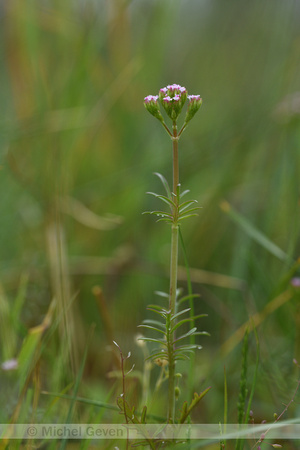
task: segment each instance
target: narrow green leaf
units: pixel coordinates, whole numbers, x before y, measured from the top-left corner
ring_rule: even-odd
[[[176,347],[175,352],[178,351],[186,351],[194,349],[200,349],[198,350],[202,349],[202,346],[195,344],[185,344],[187,345],[182,345],[178,347]]]
[[[162,211],[146,211],[141,214],[144,214],[155,215],[159,217],[161,216],[165,217],[169,217],[172,218],[172,215],[166,212]]]
[[[175,357],[182,355],[186,355],[186,353],[194,354],[195,352],[195,350],[193,349],[187,349],[185,350],[181,350],[175,353]]]
[[[195,200],[190,200],[185,202],[180,205],[179,206],[179,211],[180,213],[187,209],[190,206],[195,203],[199,203]]]
[[[185,338],[193,334],[195,334],[195,333],[197,329],[195,326],[194,328],[193,328],[183,335],[175,339],[174,342],[177,342],[184,339]]]
[[[183,412],[180,418],[180,423],[184,423],[187,418],[191,412],[203,397],[208,393],[211,388],[210,386],[209,388],[208,388],[199,394],[195,393],[194,396],[194,397],[189,407],[185,407],[184,410],[184,415]]]
[[[199,316],[195,316],[185,319],[184,319],[177,323],[176,324],[170,331],[170,333],[172,333],[178,328],[185,323],[190,322],[195,322],[193,321],[199,318],[203,317],[203,315],[197,315]]]
[[[175,203],[170,199],[168,197],[151,192],[147,192],[147,194],[152,195],[157,198],[160,199],[166,203],[170,206],[170,205],[174,207],[176,207]]]
[[[147,319],[143,321],[143,323],[153,325],[159,326],[164,329],[166,328],[164,323],[154,320],[148,319]]]
[[[145,360],[156,359],[158,358],[168,361],[168,356],[166,352],[156,352],[158,353],[153,353],[149,356],[146,358],[145,359]]]
[[[195,217],[199,215],[197,214],[192,214],[184,216],[183,216],[178,219],[178,222],[191,217]]]
[[[181,360],[186,361],[190,359],[188,356],[182,353],[182,354],[179,355],[174,357],[174,360],[177,361]]]
[[[142,410],[141,418],[141,422],[142,424],[146,424],[146,418],[147,410],[147,406],[145,405]]]
[[[138,339],[141,340],[149,342],[155,342],[165,346],[167,346],[167,343],[164,341],[158,339],[143,337]]]
[[[179,213],[179,217],[184,217],[189,214],[200,209],[200,207],[194,207],[196,208],[192,208],[187,210],[183,212],[181,212]]]
[[[166,319],[167,315],[166,314],[156,310],[155,309],[147,308],[147,310],[151,311],[159,315],[165,319]]]
[[[186,308],[188,309],[185,309],[175,314],[171,317],[171,321],[172,321],[181,315],[189,311],[190,311],[191,308]]]
[[[169,213],[162,211],[153,211],[149,214],[160,216],[159,217],[161,216],[162,217],[167,217],[172,218],[172,215]]]
[[[167,181],[163,175],[157,172],[155,172],[154,175],[156,175],[161,181],[166,191],[168,198],[170,199],[172,198],[171,191],[169,185]]]
[[[167,318],[167,314],[163,312],[159,311],[158,310],[147,307],[147,310],[151,311],[159,315],[165,319]]]
[[[138,327],[145,328],[147,328],[161,333],[165,335],[166,337],[166,332],[165,332],[162,330],[149,325],[147,325],[141,324],[143,325],[138,325]]]
[[[156,309],[161,311],[165,313],[168,313],[168,311],[164,308],[159,305],[153,304],[149,304],[147,308],[147,309],[150,308]]]
[[[201,335],[210,336],[210,333],[209,333],[205,331],[198,331],[193,334],[195,335],[199,335],[200,336]]]
[[[191,191],[189,190],[184,190],[180,195],[180,199],[188,193]]]
[[[172,200],[165,196],[159,195],[158,194],[157,198],[161,199],[161,200],[170,205],[174,207],[176,207],[175,203]]]
[[[156,221],[157,223],[160,222],[166,222],[172,224],[173,222],[173,220],[166,218],[163,218],[159,219]]]
[[[244,230],[244,232],[268,251],[279,259],[283,261],[290,261],[290,256],[286,253],[274,243],[265,235],[259,230],[245,217],[233,209],[229,203],[225,201],[223,201],[220,206],[223,211],[228,214],[231,219]]]

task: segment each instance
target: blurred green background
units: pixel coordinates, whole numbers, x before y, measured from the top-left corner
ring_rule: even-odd
[[[241,361],[241,335],[234,334],[251,316],[264,311],[256,324],[262,350],[259,377],[253,407],[255,418],[272,420],[273,411],[280,412],[282,403],[290,399],[295,388],[296,373],[293,358],[300,360],[300,327],[299,294],[290,288],[290,278],[298,275],[293,263],[299,258],[300,36],[300,3],[295,1],[147,0],[51,0],[7,0],[0,3],[1,68],[0,170],[0,249],[2,361],[15,357],[29,329],[41,323],[53,298],[57,300],[60,317],[56,339],[52,336],[44,354],[41,384],[43,389],[62,389],[70,379],[67,360],[75,372],[82,359],[88,331],[92,323],[97,324],[89,349],[84,378],[92,397],[101,400],[111,382],[106,376],[112,365],[111,337],[127,352],[131,351],[138,370],[143,366],[143,353],[136,344],[137,326],[148,314],[145,307],[156,300],[154,290],[168,290],[170,227],[141,212],[158,207],[156,200],[144,193],[163,189],[152,172],[159,172],[171,179],[171,143],[159,122],[149,115],[143,105],[143,98],[172,83],[180,83],[191,94],[201,94],[204,104],[180,140],[180,182],[202,206],[199,216],[183,223],[182,229],[193,277],[193,289],[202,296],[195,303],[196,312],[209,314],[198,326],[212,335],[198,338],[203,348],[198,355],[194,389],[200,391],[209,386],[214,387],[204,400],[197,421],[223,421],[223,367],[227,372],[231,419],[234,423]],[[250,336],[249,373],[250,384],[255,358],[255,340],[252,332]],[[17,322],[11,319],[18,297],[20,308]],[[3,385],[12,385],[10,375],[2,372]],[[186,290],[185,272],[181,270],[179,284]],[[100,286],[103,294],[95,301],[94,286]],[[73,356],[69,358],[62,350],[63,344]],[[272,243],[282,250],[276,257]],[[273,304],[273,310],[265,310],[268,304]],[[153,369],[153,384],[158,373]],[[22,282],[25,287],[20,301]],[[289,415],[295,415],[296,405]]]

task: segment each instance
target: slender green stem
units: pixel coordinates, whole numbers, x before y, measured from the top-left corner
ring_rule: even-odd
[[[178,140],[179,138],[177,134],[177,126],[175,121],[173,124],[173,135],[172,139],[173,145],[173,198],[174,202],[177,206],[176,211],[174,209],[174,214],[177,214],[179,200],[176,195],[177,193],[177,187],[179,183],[179,171],[178,150]],[[176,223],[177,221],[177,216],[176,218]]]
[[[169,129],[165,123],[166,122],[162,122],[162,124],[169,135],[170,136],[172,137],[172,134]]]
[[[176,122],[173,122],[173,136],[172,140],[173,144],[173,202],[174,200],[172,229],[171,242],[170,280],[169,311],[170,317],[169,330],[173,324],[171,321],[172,316],[176,313],[176,308],[177,274],[178,268],[178,237],[179,233],[178,216],[179,199],[177,193],[179,182],[178,144],[177,129]],[[169,365],[169,383],[168,392],[169,396],[168,403],[168,420],[174,423],[175,415],[175,366],[174,343],[175,335],[174,332],[168,334],[168,343]]]

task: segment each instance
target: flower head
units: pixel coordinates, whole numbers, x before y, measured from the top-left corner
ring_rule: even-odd
[[[160,89],[158,95],[149,95],[144,98],[144,104],[147,110],[154,116],[159,119],[170,134],[165,124],[159,108],[159,102],[160,102],[170,119],[174,122],[176,122],[187,99],[188,99],[188,106],[182,131],[190,120],[192,119],[202,104],[202,100],[200,95],[189,95],[186,88],[178,84],[171,84]]]
[[[174,121],[176,121],[182,109],[187,97],[187,92],[186,88],[181,86],[178,84],[172,84],[160,89],[159,94],[159,98],[166,112],[170,118]]]
[[[189,102],[188,105],[188,107],[185,119],[185,123],[188,123],[194,116],[201,106],[202,104],[202,99],[200,95],[190,95],[187,97]]]
[[[159,96],[157,95],[149,95],[144,98],[144,105],[145,107],[150,113],[151,114],[163,123],[164,123],[163,117],[162,116],[160,112],[158,101]]]

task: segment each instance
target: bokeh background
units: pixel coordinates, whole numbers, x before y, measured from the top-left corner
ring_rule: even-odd
[[[298,292],[290,286],[290,279],[298,276],[296,260],[299,256],[300,100],[300,3],[290,0],[229,1],[213,0],[96,0],[2,0],[0,4],[0,102],[1,106],[0,129],[0,198],[1,357],[2,361],[16,357],[29,330],[42,323],[52,300],[56,300],[56,327],[43,350],[41,380],[42,389],[58,391],[70,381],[82,359],[91,324],[96,324],[84,372],[84,395],[113,403],[115,398],[106,395],[112,379],[107,375],[113,366],[112,338],[118,342],[125,353],[131,351],[137,372],[143,368],[143,351],[136,343],[137,325],[148,316],[147,304],[157,301],[154,290],[168,290],[170,227],[141,212],[158,207],[156,201],[145,193],[163,189],[153,172],[159,172],[171,179],[171,142],[158,121],[148,114],[143,105],[143,98],[172,82],[185,86],[190,94],[201,94],[204,104],[180,139],[180,183],[202,207],[197,217],[183,223],[182,229],[191,270],[194,290],[202,296],[195,303],[196,312],[208,314],[198,325],[211,334],[198,339],[203,348],[197,355],[197,367],[193,389],[199,391],[212,386],[196,416],[197,421],[223,421],[223,371],[226,366],[231,423],[235,421],[241,361],[242,327],[254,314],[260,343],[260,366],[253,407],[255,418],[270,420],[292,396],[296,386],[297,373],[293,358],[300,360],[300,317]],[[14,410],[16,376],[2,371],[1,378],[6,389],[7,414]],[[252,379],[256,354],[255,335],[249,334],[249,386]],[[140,389],[137,380],[132,389],[132,400],[138,402]],[[299,401],[287,413],[292,417],[299,414]],[[180,284],[186,292],[186,274],[180,269]],[[160,372],[155,368],[151,371],[152,385]],[[183,392],[189,391],[183,378]]]

